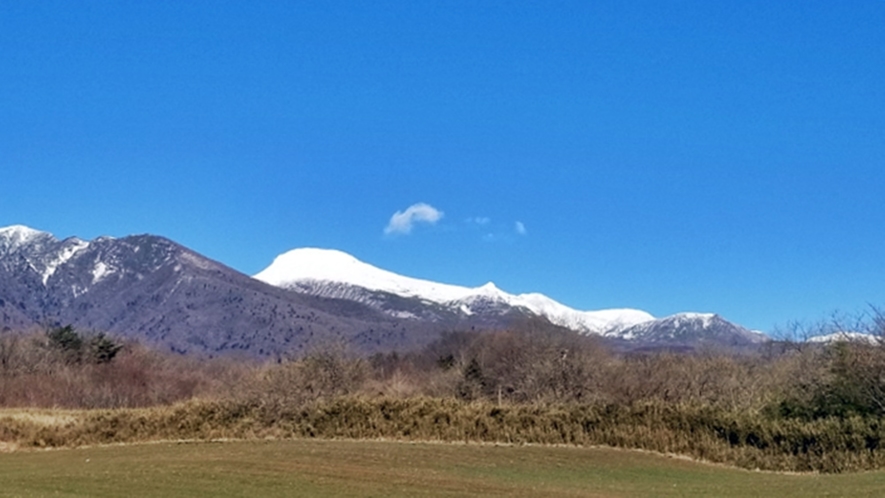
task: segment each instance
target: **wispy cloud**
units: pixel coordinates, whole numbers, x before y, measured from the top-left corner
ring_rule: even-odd
[[[517,234],[522,235],[526,235],[527,231],[525,225],[520,221],[516,221],[515,224],[515,230]]]
[[[416,223],[421,223],[434,224],[444,216],[443,212],[426,203],[417,203],[410,206],[405,211],[398,211],[393,214],[387,226],[384,230],[384,234],[406,234],[410,233]]]
[[[476,217],[469,218],[466,220],[468,224],[469,223],[478,225],[482,226],[487,225],[491,222],[491,218],[487,217],[479,216]]]

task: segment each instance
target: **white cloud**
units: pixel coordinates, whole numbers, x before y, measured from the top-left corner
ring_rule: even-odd
[[[416,203],[409,207],[404,211],[398,211],[393,214],[387,226],[384,230],[384,234],[409,234],[416,223],[423,223],[434,224],[444,216],[443,212],[438,210],[430,205],[425,203]]]
[[[491,219],[488,217],[483,217],[479,216],[477,217],[469,218],[468,217],[467,222],[482,226],[487,225],[491,223]]]
[[[516,221],[515,224],[515,230],[517,234],[522,235],[526,235],[527,233],[526,227],[525,227],[524,223],[520,222],[521,221]]]

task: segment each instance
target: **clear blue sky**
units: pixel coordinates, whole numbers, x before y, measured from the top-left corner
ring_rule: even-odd
[[[706,1],[444,2],[9,1],[0,5],[0,225],[23,224],[64,236],[162,234],[246,273],[255,274],[286,249],[309,246],[341,249],[380,267],[408,275],[470,286],[492,281],[509,292],[539,291],[576,308],[636,307],[660,316],[681,311],[713,311],[746,326],[768,331],[791,320],[815,320],[836,309],[851,312],[885,300],[885,1],[710,2]],[[429,205],[409,219],[405,210],[419,202]],[[396,212],[399,224],[384,232]]]

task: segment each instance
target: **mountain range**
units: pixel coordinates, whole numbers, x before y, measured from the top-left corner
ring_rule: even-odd
[[[252,278],[161,236],[138,235],[119,238],[101,237],[88,242],[75,237],[59,240],[51,234],[19,225],[0,229],[0,329],[15,330],[59,324],[114,333],[179,353],[242,355],[256,357],[294,356],[322,343],[343,342],[364,353],[417,348],[434,340],[444,331],[500,329],[526,319],[539,319],[586,334],[594,334],[629,348],[660,347],[692,348],[704,344],[738,347],[754,345],[767,339],[763,334],[742,328],[714,314],[685,313],[659,319],[635,308],[580,312],[541,294],[508,294],[491,283],[473,289],[406,277],[374,267],[337,250],[305,248],[281,254],[263,271]]]

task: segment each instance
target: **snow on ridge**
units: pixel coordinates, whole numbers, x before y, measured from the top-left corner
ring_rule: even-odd
[[[71,243],[58,252],[55,258],[46,263],[46,267],[42,274],[42,279],[44,286],[48,283],[49,278],[54,274],[58,267],[64,264],[81,251],[89,247],[89,242],[74,238],[75,239],[71,239]]]
[[[714,313],[709,313],[687,312],[682,312],[671,315],[671,317],[677,317],[687,319],[700,319],[707,320],[711,319],[717,315]]]
[[[300,282],[336,282],[361,287],[369,290],[387,292],[406,297],[417,298],[454,307],[467,314],[471,314],[470,304],[477,299],[489,299],[506,303],[511,306],[522,307],[547,318],[555,324],[591,333],[603,333],[654,320],[653,316],[641,310],[629,309],[613,309],[594,311],[581,311],[570,308],[542,294],[536,293],[513,295],[500,290],[491,282],[479,287],[473,288],[445,284],[403,276],[369,265],[342,251],[313,248],[302,248],[290,251],[277,257],[271,265],[253,277],[268,284],[280,287],[294,287]]]
[[[50,234],[22,225],[13,225],[1,228],[0,229],[0,237],[6,240],[6,248],[16,248],[26,244],[39,237]]]
[[[504,292],[497,288],[493,282],[489,282],[481,286],[470,290],[473,291],[474,295],[480,295],[485,297],[498,298],[507,296],[507,293]]]
[[[515,303],[526,308],[535,313],[546,317],[558,325],[594,332],[610,331],[612,329],[618,330],[638,324],[652,321],[656,318],[644,311],[626,308],[620,309],[610,309],[591,311],[580,311],[566,306],[540,293],[528,293],[515,296]]]
[[[47,233],[22,225],[11,225],[9,226],[0,228],[0,235],[9,236],[7,237],[17,236],[29,238]]]
[[[695,321],[700,321],[703,328],[709,328],[712,324],[717,315],[713,313],[682,312],[661,318],[662,321],[673,321],[679,323]]]
[[[17,252],[26,246],[32,254],[27,261],[32,270],[39,274],[44,287],[55,273],[59,267],[88,247],[89,243],[76,238],[71,238],[60,242],[50,233],[41,231],[22,225],[13,225],[6,227],[0,228],[0,249],[8,253]]]
[[[342,251],[312,248],[302,248],[293,250],[278,256],[270,266],[253,277],[259,280],[280,287],[289,287],[299,281],[328,281],[345,283],[375,291],[383,291],[407,297],[417,297],[439,303],[459,300],[477,293],[477,289],[473,289],[402,276],[367,264]]]
[[[880,340],[879,336],[861,332],[839,331],[837,332],[808,338],[805,342],[820,343],[847,342],[861,342],[871,344],[878,344]]]

